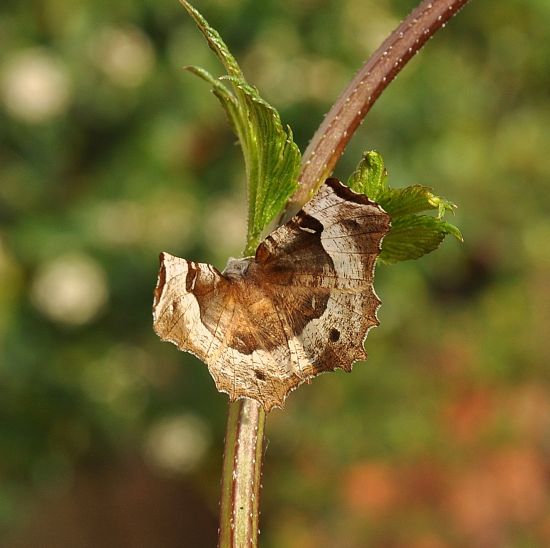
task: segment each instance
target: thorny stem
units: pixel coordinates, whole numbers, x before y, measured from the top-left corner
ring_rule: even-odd
[[[281,224],[311,197],[324,179],[329,176],[351,137],[381,93],[435,32],[439,29],[466,4],[469,0],[423,0],[415,10],[398,26],[369,59],[345,89],[327,115],[312,139],[303,157],[299,188],[289,201],[285,213],[280,220]],[[262,465],[265,412],[259,403],[249,398],[229,403],[229,410],[224,453],[219,541],[219,548],[248,548],[258,546],[259,524],[259,501]]]
[[[389,36],[371,56],[341,94],[328,113],[311,140],[303,156],[299,187],[289,201],[281,220],[286,220],[314,195],[319,186],[332,172],[350,139],[382,92],[426,42],[441,28],[466,4],[469,0],[423,0],[410,14]]]

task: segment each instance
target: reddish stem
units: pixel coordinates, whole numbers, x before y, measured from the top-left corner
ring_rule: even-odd
[[[382,92],[436,31],[443,27],[469,0],[424,0],[411,13],[390,35],[374,53],[348,85],[328,113],[313,137],[304,153],[299,187],[287,205],[284,218],[293,213],[312,197],[320,185],[332,172],[351,137]]]
[[[219,548],[244,547],[251,548],[256,547],[259,533],[259,509],[265,416],[265,412],[258,402],[246,398],[230,403],[226,434],[222,480],[222,492],[220,514]]]

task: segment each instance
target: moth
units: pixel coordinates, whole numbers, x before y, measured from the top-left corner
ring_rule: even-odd
[[[269,234],[259,245],[253,257],[229,260],[223,273],[209,264],[193,262],[164,253],[160,254],[160,270],[154,294],[153,312],[154,328],[161,339],[172,342],[181,350],[192,353],[206,363],[218,390],[227,393],[231,400],[246,397],[257,400],[266,410],[282,406],[289,392],[321,373],[339,368],[351,372],[353,362],[367,358],[363,345],[369,330],[379,324],[376,313],[381,303],[373,288],[373,271],[383,237],[390,229],[390,217],[380,206],[331,177],[324,183],[317,194],[289,221]]]

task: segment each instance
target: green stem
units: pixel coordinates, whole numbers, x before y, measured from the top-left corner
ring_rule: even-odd
[[[219,548],[247,547],[257,547],[259,533],[259,507],[263,450],[263,440],[265,420],[265,411],[258,402],[246,398],[230,403],[228,416],[224,455],[220,517]]]

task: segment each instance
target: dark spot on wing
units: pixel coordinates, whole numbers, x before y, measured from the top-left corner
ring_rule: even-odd
[[[323,224],[319,220],[312,216],[306,213],[302,210],[300,210],[293,219],[294,222],[297,226],[311,230],[312,230],[316,233],[319,233],[323,231]]]
[[[358,220],[357,220],[353,218],[345,218],[340,221],[340,222],[343,226],[351,232],[352,232],[361,226],[361,225]]]
[[[265,374],[260,371],[256,369],[255,368],[254,373],[255,375],[258,380],[264,381],[266,378]]]

